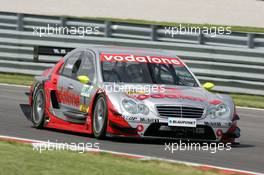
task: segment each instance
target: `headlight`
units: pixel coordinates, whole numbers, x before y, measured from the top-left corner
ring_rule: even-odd
[[[122,102],[122,104],[126,111],[127,111],[132,114],[137,114],[138,112],[137,107],[137,103],[132,100],[128,99],[124,99]]]
[[[138,112],[142,114],[147,115],[149,113],[149,109],[146,105],[142,104],[138,104]]]
[[[222,104],[220,104],[216,106],[209,109],[207,113],[207,117],[210,117],[212,119],[218,118],[227,119],[229,116],[230,118],[230,109],[226,106],[228,105]]]
[[[212,119],[215,119],[216,117],[215,113],[216,109],[217,108],[212,108],[208,110],[207,115],[209,117]]]
[[[229,109],[227,106],[228,105],[222,104],[221,104],[217,106],[215,114],[217,118],[218,117],[224,118],[229,117],[229,112],[230,114]]]
[[[135,100],[129,99],[123,99],[122,102],[122,104],[125,110],[130,113],[133,114],[142,114],[147,115],[149,112],[149,110],[147,106],[143,104],[139,104],[134,101]]]

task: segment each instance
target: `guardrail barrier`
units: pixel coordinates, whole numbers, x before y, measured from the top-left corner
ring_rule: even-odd
[[[243,33],[233,32],[229,35],[222,35],[214,37],[200,33],[196,34],[177,34],[173,36],[166,34],[166,29],[174,26],[163,26],[110,21],[95,19],[91,19],[24,14],[0,12],[0,72],[18,73],[34,75],[38,75],[45,69],[53,65],[60,57],[55,56],[43,55],[37,58],[33,47],[40,46],[67,47],[71,48],[78,47],[85,47],[89,44],[98,44],[150,48],[171,50],[184,61],[196,75],[201,82],[210,81],[216,84],[215,90],[229,92],[264,95],[264,34],[256,33]],[[60,28],[57,32],[63,33],[54,33],[56,28]],[[40,30],[46,33],[40,35]]]

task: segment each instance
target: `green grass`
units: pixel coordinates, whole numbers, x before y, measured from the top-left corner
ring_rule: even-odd
[[[34,76],[29,75],[13,74],[0,73],[0,83],[14,84],[25,85],[31,85],[33,83],[34,77]]]
[[[228,94],[232,96],[236,104],[236,105],[241,106],[247,107],[264,108],[264,96],[247,95],[239,94]],[[23,85],[31,85],[33,81],[34,77],[35,76],[16,74],[10,74],[0,73],[0,83],[18,84]]]
[[[127,175],[171,175],[179,174],[184,175],[191,175],[195,174],[200,175],[219,175],[220,173],[215,170],[204,171],[195,167],[188,166],[181,164],[171,163],[160,161],[146,161],[122,157],[115,156],[105,153],[100,153],[96,154],[92,153],[85,153],[81,154],[76,152],[66,151],[46,151],[39,153],[30,146],[17,143],[5,142],[0,142],[0,168],[1,166],[0,174],[7,175],[19,174],[21,175],[25,174],[28,175],[39,174],[43,175],[58,174],[66,175],[67,174],[73,175],[74,174],[83,175],[81,174],[98,175],[104,174],[109,175],[119,175],[117,174]]]
[[[78,18],[94,20],[110,21],[115,22],[131,23],[136,24],[156,25],[165,26],[170,26],[177,27],[181,24],[182,27],[223,27],[231,27],[232,32],[247,32],[260,33],[264,33],[264,28],[257,27],[241,26],[231,26],[215,24],[204,24],[186,23],[168,22],[153,21],[134,19],[126,19],[118,18],[100,17],[79,17],[69,16],[65,16],[63,17],[70,18]]]
[[[230,94],[228,95],[232,96],[233,100],[234,100],[236,105],[240,106],[249,107],[260,108],[264,108],[264,96],[249,95],[237,94]]]

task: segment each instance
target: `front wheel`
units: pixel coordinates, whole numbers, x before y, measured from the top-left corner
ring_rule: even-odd
[[[105,137],[107,127],[108,117],[108,113],[106,99],[104,95],[102,94],[100,94],[97,98],[93,112],[93,133],[95,137],[101,139]]]
[[[33,101],[31,113],[31,117],[33,124],[34,127],[37,128],[43,128],[45,120],[45,93],[42,85],[39,85],[37,88],[37,89],[33,96]]]

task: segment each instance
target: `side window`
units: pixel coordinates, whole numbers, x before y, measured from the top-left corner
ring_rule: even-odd
[[[75,77],[77,72],[79,69],[81,62],[81,61],[80,57],[83,52],[80,52],[76,53],[71,56],[67,59],[62,71],[62,75],[73,78]]]
[[[80,67],[78,71],[77,72],[77,76],[84,75],[88,76],[91,81],[95,80],[94,79],[95,69],[94,61],[94,57],[92,53],[88,52],[84,52],[81,56],[82,59]]]

